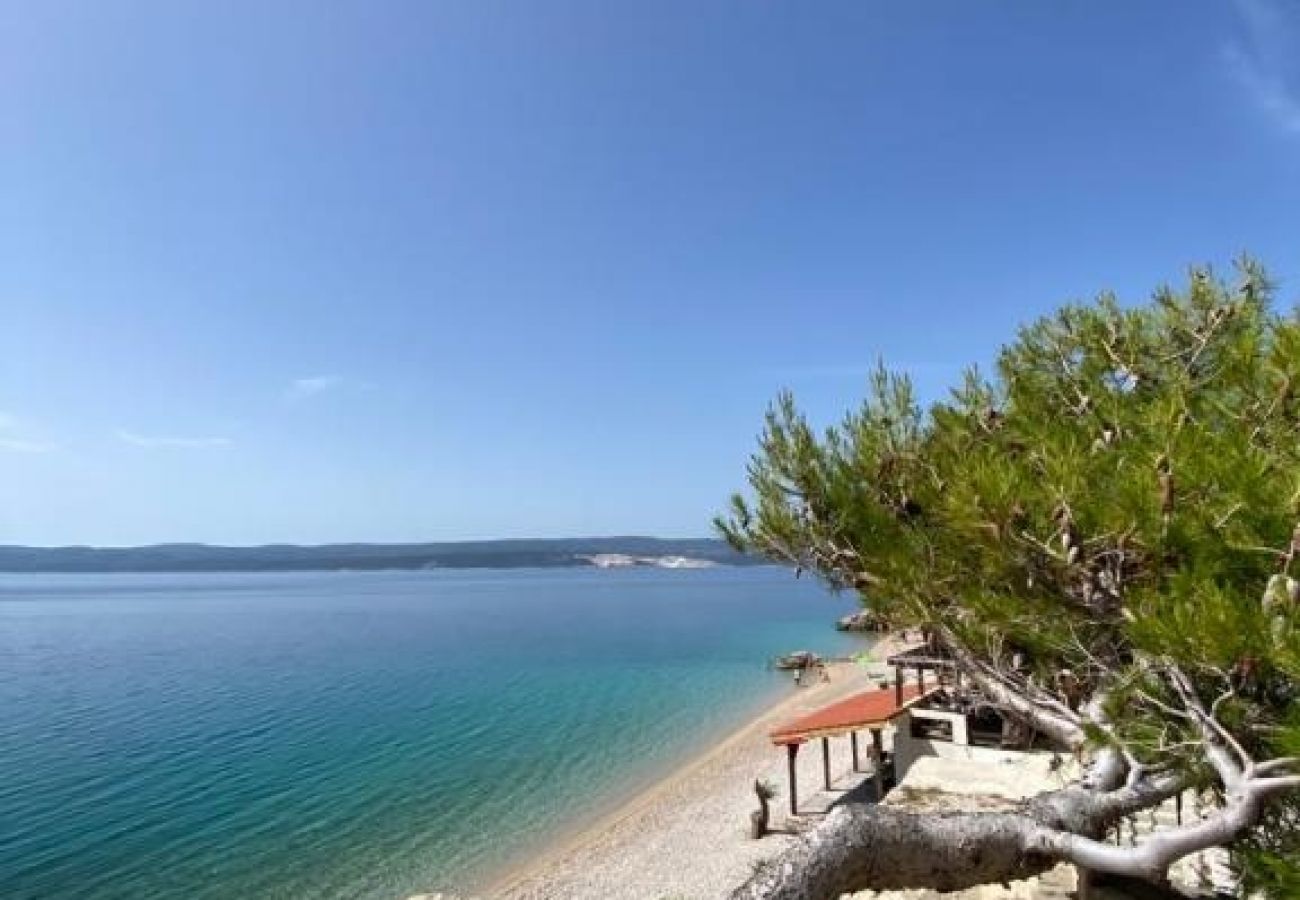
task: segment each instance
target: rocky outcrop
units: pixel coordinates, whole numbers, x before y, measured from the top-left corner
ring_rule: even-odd
[[[836,624],[836,628],[841,631],[860,632],[871,632],[876,633],[888,631],[890,626],[880,615],[868,609],[863,609],[840,618]]]
[[[812,668],[823,664],[823,660],[817,654],[804,650],[800,650],[778,657],[773,664],[775,668],[783,670],[796,670]]]

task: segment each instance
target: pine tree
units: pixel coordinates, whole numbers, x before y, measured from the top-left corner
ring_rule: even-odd
[[[970,822],[967,838],[988,841],[984,861],[953,877],[882,872],[869,865],[822,865],[825,854],[801,843],[782,866],[761,871],[737,896],[816,897],[861,887],[954,886],[1024,876],[1062,859],[1107,872],[1158,880],[1175,859],[1210,845],[1231,843],[1253,883],[1285,897],[1294,880],[1300,768],[1300,630],[1300,317],[1273,310],[1273,287],[1258,264],[1242,259],[1230,284],[1207,269],[1193,270],[1185,289],[1160,289],[1146,305],[1126,307],[1110,294],[1027,325],[1000,353],[991,378],[972,369],[946,399],[922,410],[906,377],[880,370],[861,408],[824,433],[816,433],[787,393],[772,408],[749,471],[751,497],[736,496],[716,527],[737,547],[814,573],[834,587],[857,591],[873,609],[899,624],[927,626],[992,702],[1064,747],[1087,753],[1094,763],[1085,783],[1050,798],[988,839],[988,823]],[[1196,787],[1218,798],[1213,828],[1175,828],[1143,846],[1120,848],[1097,841],[1116,817]],[[829,817],[823,827],[840,851],[869,832],[890,829],[880,808]]]

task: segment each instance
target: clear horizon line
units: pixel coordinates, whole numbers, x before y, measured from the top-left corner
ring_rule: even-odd
[[[278,547],[289,547],[305,549],[340,547],[391,547],[493,543],[630,540],[681,541],[709,540],[724,543],[723,539],[713,535],[668,536],[649,534],[624,533],[620,534],[595,534],[545,537],[541,536],[486,538],[473,537],[469,538],[387,541],[347,540],[307,543],[288,541],[276,541],[248,544],[222,543],[178,540],[133,544],[106,544],[84,543],[36,544],[0,542],[0,550],[17,549],[44,550],[138,550],[171,547],[197,547],[233,550],[248,550]]]

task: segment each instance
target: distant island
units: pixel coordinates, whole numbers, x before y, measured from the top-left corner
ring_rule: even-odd
[[[619,568],[638,566],[677,569],[760,564],[764,561],[737,553],[723,541],[712,539],[666,539],[630,536],[597,538],[523,539],[403,544],[337,544],[310,546],[284,544],[244,547],[191,544],[164,544],[129,548],[0,546],[0,573],[310,571],[349,570],[412,570],[446,568],[551,568],[574,567]]]

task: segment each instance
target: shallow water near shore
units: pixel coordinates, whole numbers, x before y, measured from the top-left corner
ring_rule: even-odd
[[[307,898],[400,898],[417,891],[464,888],[577,823],[637,782],[747,718],[787,682],[766,668],[771,656],[797,647],[846,654],[865,644],[830,627],[854,603],[773,567],[705,570],[546,570],[186,575],[0,576],[0,896],[8,898]]]

